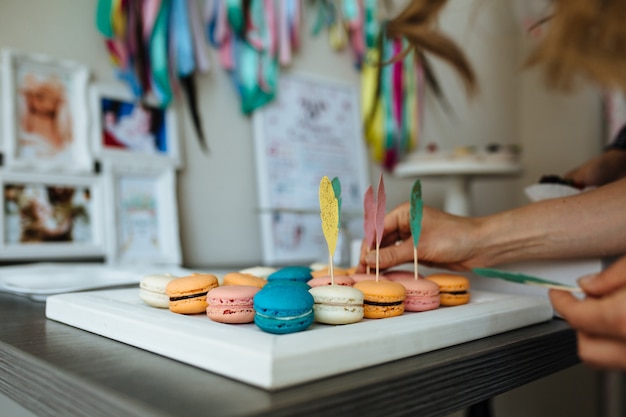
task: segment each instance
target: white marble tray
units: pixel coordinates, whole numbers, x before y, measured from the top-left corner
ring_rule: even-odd
[[[278,389],[321,378],[418,354],[488,336],[550,319],[554,315],[549,302],[544,298],[473,291],[471,303],[461,306],[440,308],[429,312],[407,313],[398,317],[379,320],[364,320],[359,323],[341,326],[315,324],[304,332],[282,335],[274,335],[262,332],[254,324],[230,325],[213,322],[204,315],[185,316],[145,306],[138,297],[138,290],[133,288],[53,295],[47,298],[46,313],[48,318],[85,330],[266,389]]]

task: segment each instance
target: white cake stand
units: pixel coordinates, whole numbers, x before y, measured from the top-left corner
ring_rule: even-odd
[[[444,211],[461,216],[471,216],[470,201],[470,185],[473,178],[478,177],[511,176],[519,174],[522,169],[519,163],[505,158],[499,159],[497,157],[479,156],[456,157],[448,157],[409,156],[407,160],[398,164],[394,170],[394,175],[400,178],[441,177],[446,179],[446,185],[444,201]]]

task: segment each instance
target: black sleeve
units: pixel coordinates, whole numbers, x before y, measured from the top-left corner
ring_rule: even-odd
[[[626,125],[624,125],[618,133],[612,143],[611,143],[605,148],[606,150],[615,149],[626,151]]]

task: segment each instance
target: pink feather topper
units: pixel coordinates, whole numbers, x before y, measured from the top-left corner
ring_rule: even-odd
[[[376,221],[375,225],[376,235],[376,241],[377,247],[381,244],[383,235],[384,227],[384,222],[386,206],[386,196],[384,187],[384,183],[382,173],[381,173],[378,186],[376,208]]]

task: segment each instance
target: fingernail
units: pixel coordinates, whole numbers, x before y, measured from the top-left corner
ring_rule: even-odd
[[[578,284],[581,286],[586,286],[592,284],[593,284],[593,282],[597,276],[597,274],[587,274],[589,275],[585,275],[578,279]]]
[[[371,264],[375,263],[376,259],[376,256],[374,252],[371,252],[366,255],[366,260],[367,264]]]

